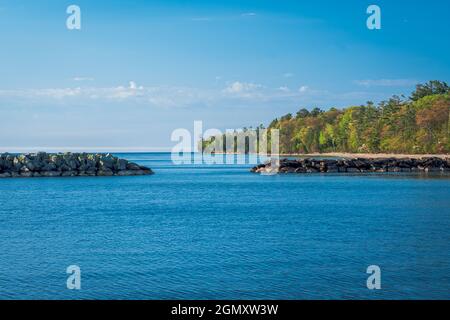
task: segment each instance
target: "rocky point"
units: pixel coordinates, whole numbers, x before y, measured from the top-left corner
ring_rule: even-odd
[[[133,176],[154,174],[151,169],[137,164],[124,159],[121,159],[110,154],[76,153],[63,153],[53,154],[42,152],[37,153],[21,154],[18,155],[6,153],[0,154],[0,178],[29,177],[63,177],[86,176]]]
[[[450,172],[450,158],[445,159],[433,157],[428,158],[414,159],[410,158],[400,159],[393,158],[379,159],[367,159],[363,158],[347,159],[312,159],[308,158],[295,160],[285,159],[280,160],[278,165],[276,162],[268,162],[252,168],[251,171],[258,173],[349,173],[372,172]]]

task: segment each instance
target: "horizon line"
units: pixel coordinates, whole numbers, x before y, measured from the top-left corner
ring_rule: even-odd
[[[150,153],[167,152],[171,152],[172,147],[162,147],[158,148],[150,147],[0,147],[0,153],[13,153],[36,152],[53,152],[51,153],[60,152],[128,152],[132,153],[145,152]]]

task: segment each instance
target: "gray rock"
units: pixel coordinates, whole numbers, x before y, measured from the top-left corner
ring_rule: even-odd
[[[63,171],[61,174],[62,177],[70,177],[77,176],[78,174],[78,172],[76,171]]]
[[[141,168],[140,166],[134,163],[128,163],[127,166],[127,170],[140,170]]]
[[[422,171],[431,172],[446,172],[450,171],[450,159],[442,159],[435,157],[430,158],[416,159],[400,159],[393,158],[385,159],[363,159],[327,160],[304,159],[292,160],[284,159],[280,160],[280,173],[293,173],[322,172],[326,173],[331,172],[349,173],[368,172],[418,172]],[[272,172],[269,162],[252,168],[250,172]],[[126,169],[131,169],[138,170],[136,164],[128,164]]]
[[[105,170],[108,169],[112,170],[114,167],[113,162],[111,161],[105,160],[107,161],[103,160],[100,160],[99,163],[99,169]]]
[[[134,163],[130,163],[124,159],[120,159],[110,154],[65,153],[52,154],[48,154],[44,152],[40,152],[33,154],[27,154],[13,155],[6,153],[0,154],[0,173],[2,178],[15,177],[31,177],[84,176],[111,176],[116,175],[120,176],[129,175],[148,175],[154,173],[148,168]]]
[[[94,171],[95,172],[90,172],[80,171],[79,173],[78,171],[78,176],[96,176],[96,172]]]
[[[116,174],[119,176],[132,176],[137,175],[138,171],[139,170],[122,170],[124,171],[120,171]]]
[[[47,163],[43,163],[45,164],[41,167],[41,171],[56,171],[57,167],[55,163],[51,162]]]
[[[62,171],[44,171],[40,173],[42,177],[56,177],[61,176]]]
[[[33,172],[29,171],[25,172],[21,172],[20,175],[22,177],[33,177]]]
[[[326,172],[333,173],[339,172],[339,168],[335,165],[329,165],[327,168]]]
[[[128,161],[124,159],[118,159],[116,163],[117,163],[117,170],[122,171],[120,170],[125,170],[127,169],[127,165]]]
[[[71,170],[77,170],[77,168],[78,168],[80,164],[79,163],[76,159],[71,159],[67,161],[66,160],[66,164],[70,169]]]
[[[112,170],[106,169],[101,169],[103,170],[99,170],[97,173],[98,176],[113,176],[114,174]]]

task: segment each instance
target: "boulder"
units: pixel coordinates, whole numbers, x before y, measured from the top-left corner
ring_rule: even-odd
[[[29,171],[24,171],[26,172],[21,172],[20,175],[22,177],[33,177],[33,172]]]
[[[43,166],[41,167],[41,171],[56,171],[57,167],[57,165],[55,163],[51,162],[46,162],[48,163],[43,163]]]
[[[61,174],[62,177],[70,177],[77,176],[78,174],[78,172],[76,171],[63,171]]]
[[[114,174],[112,170],[105,168],[106,169],[99,170],[97,173],[98,176],[113,176]]]
[[[62,172],[60,171],[44,171],[40,172],[41,176],[44,177],[56,177],[61,176]]]
[[[125,170],[127,169],[127,165],[128,161],[124,159],[117,159],[116,164],[116,169],[120,171]]]
[[[134,163],[127,163],[127,167],[126,165],[127,170],[140,170],[141,168],[140,166]]]
[[[326,172],[331,173],[335,173],[339,172],[339,167],[338,167],[335,165],[331,166],[328,166]]]

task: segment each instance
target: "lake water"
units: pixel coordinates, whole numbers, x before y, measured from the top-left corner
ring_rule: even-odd
[[[248,172],[250,165],[172,165],[169,153],[117,154],[152,168],[156,175],[137,177],[101,177],[0,179],[0,299],[22,298],[33,299],[327,299],[448,299],[450,295],[450,176],[441,174],[426,175],[398,173],[384,174],[326,174],[262,176]],[[81,269],[81,290],[67,290],[66,285],[66,267],[77,264]],[[381,290],[368,290],[366,285],[368,265],[378,265],[381,269]]]

